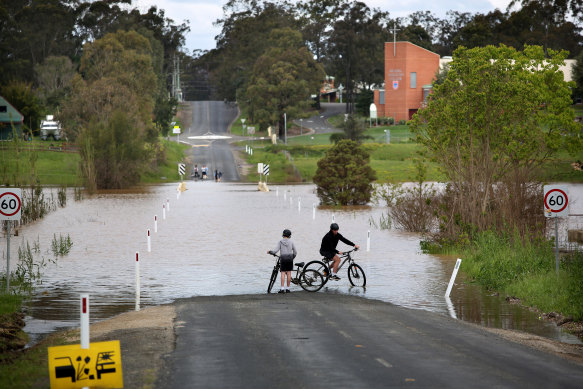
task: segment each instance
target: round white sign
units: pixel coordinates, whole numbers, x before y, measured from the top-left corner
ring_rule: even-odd
[[[7,188],[7,189],[0,191],[0,220],[20,220],[21,214],[22,203],[21,198],[21,188]]]

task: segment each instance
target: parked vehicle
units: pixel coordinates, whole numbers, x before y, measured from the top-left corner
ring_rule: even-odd
[[[62,131],[61,126],[59,122],[55,120],[53,115],[47,115],[45,120],[41,120],[40,130],[41,140],[47,140],[51,135],[55,141],[60,140],[62,135]]]

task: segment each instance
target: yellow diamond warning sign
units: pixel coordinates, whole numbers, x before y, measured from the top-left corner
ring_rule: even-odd
[[[87,387],[110,388],[123,388],[123,382],[120,347],[119,341],[90,343],[89,349],[81,349],[80,345],[57,346],[48,348],[49,370],[51,388],[80,388]]]

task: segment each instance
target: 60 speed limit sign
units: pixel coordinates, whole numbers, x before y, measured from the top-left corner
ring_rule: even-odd
[[[21,196],[21,188],[0,188],[0,220],[20,220],[21,216],[22,203]]]
[[[544,188],[544,201],[545,217],[555,217],[568,216],[569,209],[568,191],[565,186],[551,185],[545,185]]]

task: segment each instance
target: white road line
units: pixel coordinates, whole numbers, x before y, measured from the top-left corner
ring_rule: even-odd
[[[387,368],[392,368],[393,366],[391,364],[384,360],[380,358],[376,358],[376,361],[379,362],[379,363]]]
[[[322,314],[320,312],[316,311],[313,312],[317,315],[317,316],[322,317]]]
[[[350,338],[352,337],[345,332],[341,330],[337,331],[343,336],[348,339],[352,339]]]

